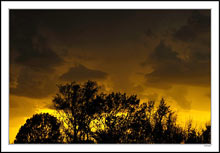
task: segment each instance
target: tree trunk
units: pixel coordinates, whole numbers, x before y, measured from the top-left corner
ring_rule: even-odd
[[[77,129],[76,128],[77,124],[76,123],[76,119],[74,117],[74,142],[77,142]]]

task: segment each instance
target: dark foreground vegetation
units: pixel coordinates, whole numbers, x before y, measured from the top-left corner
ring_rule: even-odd
[[[55,117],[47,113],[35,114],[32,118],[28,119],[24,125],[20,129],[15,139],[14,143],[139,143],[152,144],[157,143],[162,144],[185,143],[211,143],[211,127],[208,123],[204,129],[194,129],[190,121],[187,128],[180,127],[176,122],[177,116],[162,98],[159,105],[156,108],[154,100],[140,104],[140,101],[136,95],[127,96],[126,94],[116,93],[105,94],[99,92],[99,86],[94,81],[89,81],[82,85],[73,82],[69,84],[59,85],[59,93],[53,98],[53,103],[59,115]]]

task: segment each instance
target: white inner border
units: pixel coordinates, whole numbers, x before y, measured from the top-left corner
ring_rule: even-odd
[[[1,147],[1,151],[55,151],[53,152],[62,151],[66,152],[69,151],[126,151],[128,152],[135,151],[139,152],[144,151],[219,151],[219,6],[219,1],[211,2],[204,1],[190,2],[163,2],[145,2],[141,1],[135,2],[129,1],[127,2],[123,1],[113,2],[109,1],[101,2],[93,1],[95,2],[66,2],[68,1],[60,2],[38,2],[34,1],[30,2],[24,2],[1,2],[1,19],[2,23],[1,30],[1,42],[2,46],[1,51],[2,54],[1,59],[2,63],[1,70],[2,78],[1,82],[2,84],[1,89],[2,93],[1,106]],[[33,145],[23,145],[9,144],[9,73],[9,9],[211,9],[211,78],[211,91],[212,89],[211,97],[212,135],[212,145],[192,145],[194,144],[186,145],[187,144],[181,145],[182,144],[174,145],[168,145],[160,144],[162,145],[138,144],[124,144],[114,145],[106,144],[108,145],[100,144],[77,144],[79,145],[71,144],[67,144],[41,145],[37,144]]]

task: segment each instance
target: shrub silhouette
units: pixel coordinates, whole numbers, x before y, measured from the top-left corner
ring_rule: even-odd
[[[61,117],[58,123],[56,118],[46,114],[35,115],[32,119],[27,120],[26,124],[22,126],[16,137],[15,143],[56,143],[60,142],[64,143],[64,139],[61,135],[60,130],[64,131],[65,143],[126,143],[145,143],[150,144],[157,143],[168,144],[179,143],[211,143],[211,125],[207,124],[205,129],[199,131],[198,129],[192,127],[192,122],[189,122],[187,129],[179,126],[176,121],[177,117],[176,113],[172,110],[170,106],[166,104],[165,100],[162,98],[157,108],[154,101],[140,103],[140,99],[138,99],[136,95],[126,95],[126,93],[114,92],[107,94],[99,92],[99,87],[96,82],[88,81],[83,84],[79,84],[75,82],[69,83],[62,85],[58,85],[59,92],[53,99],[53,103],[57,111]],[[63,122],[61,123],[66,126],[60,126],[60,122]]]
[[[61,132],[60,131],[60,124],[56,118],[52,116],[47,113],[42,113],[44,114],[36,114],[31,118],[26,120],[26,123],[22,126],[21,127],[18,133],[14,142],[15,144],[18,143],[60,143],[63,141]]]

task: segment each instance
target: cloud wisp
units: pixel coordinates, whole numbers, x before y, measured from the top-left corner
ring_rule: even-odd
[[[78,81],[95,80],[101,80],[106,78],[108,74],[99,70],[90,69],[84,66],[85,65],[78,64],[75,66],[70,68],[67,72],[60,76],[60,79],[64,81]]]

